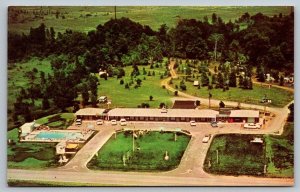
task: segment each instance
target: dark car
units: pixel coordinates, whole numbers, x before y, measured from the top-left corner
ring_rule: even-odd
[[[218,127],[218,126],[217,122],[211,122],[211,126],[214,127]]]

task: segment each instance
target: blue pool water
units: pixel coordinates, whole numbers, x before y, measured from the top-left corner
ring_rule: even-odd
[[[77,132],[39,132],[41,133],[37,134],[35,138],[40,139],[77,139],[82,137],[82,134]]]

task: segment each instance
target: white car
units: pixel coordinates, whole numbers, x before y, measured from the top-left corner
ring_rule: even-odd
[[[80,119],[76,119],[75,125],[76,124],[77,125],[81,125],[82,124],[82,120]]]
[[[262,126],[258,123],[245,123],[244,126],[244,128],[253,129],[260,129],[261,127]]]
[[[120,122],[121,127],[122,126],[126,126],[127,124],[126,119],[121,119]]]
[[[190,125],[192,126],[196,126],[196,122],[194,121],[190,121]]]
[[[99,119],[96,121],[97,126],[98,125],[103,125],[103,120]]]
[[[111,125],[117,125],[117,121],[115,120],[111,120]]]

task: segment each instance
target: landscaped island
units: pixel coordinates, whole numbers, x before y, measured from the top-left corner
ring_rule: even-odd
[[[279,136],[269,135],[248,135],[234,134],[218,135],[214,138],[207,154],[204,166],[204,169],[208,172],[216,174],[237,175],[254,175],[259,176],[282,177],[293,177],[294,155],[292,142],[293,143],[294,134],[293,127],[294,127],[293,123],[289,123],[285,126],[285,130],[283,134]],[[255,138],[261,138],[256,140]]]
[[[126,131],[126,132],[117,134],[116,139],[114,136],[103,146],[95,157],[87,164],[90,169],[107,170],[119,170],[130,171],[134,170],[149,171],[164,171],[176,168],[179,164],[191,137],[183,134],[177,133],[176,142],[174,133],[166,132],[145,132],[142,134],[137,135],[131,131]],[[166,160],[166,156],[168,156],[169,160]],[[134,152],[133,149],[133,141],[134,143]]]

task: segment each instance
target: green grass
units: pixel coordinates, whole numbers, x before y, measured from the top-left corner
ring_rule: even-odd
[[[156,171],[169,170],[177,167],[186,148],[191,137],[184,135],[178,134],[177,141],[174,141],[174,133],[170,133],[150,132],[138,137],[135,141],[135,147],[141,149],[139,150],[136,149],[134,153],[132,151],[132,133],[130,132],[116,134],[118,138],[114,139],[114,136],[102,147],[98,153],[98,157],[96,156],[88,163],[88,167],[92,169],[107,170],[119,170],[130,171],[134,170],[151,171]],[[126,162],[126,166],[123,165],[123,155],[127,156],[127,155],[131,158]],[[168,161],[164,160],[165,152],[167,151],[170,158]]]
[[[39,169],[49,167],[55,167],[58,165],[54,162],[56,161],[55,148],[56,143],[34,143],[22,142],[24,143],[19,142],[18,135],[18,129],[14,129],[10,131],[9,130],[7,135],[7,139],[11,139],[13,142],[13,144],[8,144],[7,149],[7,164],[8,168],[34,169]]]
[[[231,134],[226,135],[218,135],[214,138],[210,147],[208,151],[204,166],[204,169],[208,172],[216,174],[235,175],[263,175],[265,161],[264,145],[258,144],[250,144],[250,140],[252,140],[255,135],[247,135]],[[219,162],[217,162],[217,149],[218,151]],[[209,161],[210,163],[211,166],[209,166]]]
[[[293,177],[294,173],[294,123],[287,123],[285,127],[284,132],[281,136],[266,135],[265,137],[266,143],[267,141],[266,155],[268,159],[268,175],[274,177]]]
[[[74,113],[60,113],[58,114],[50,115],[36,120],[37,123],[39,124],[43,124],[49,126],[50,128],[54,128],[65,129],[71,125],[74,119],[75,118]]]
[[[258,136],[260,135],[240,135],[234,134],[218,135],[214,138],[208,151],[204,166],[204,169],[208,172],[216,174],[235,175],[264,175],[268,177],[294,177],[294,123],[287,123],[284,129],[284,133],[280,136],[270,135]],[[252,144],[249,141],[254,137],[263,137],[265,142],[264,145]],[[219,165],[217,162],[217,149],[219,152]],[[263,173],[265,163],[267,166],[266,174]],[[209,168],[209,160],[211,164]]]
[[[171,106],[171,98],[174,94],[165,89],[162,88],[160,84],[161,79],[159,74],[164,72],[165,68],[157,68],[149,69],[149,66],[140,66],[138,67],[141,74],[143,67],[145,68],[148,74],[148,71],[155,71],[155,76],[140,75],[136,77],[142,80],[141,87],[135,89],[133,84],[129,89],[125,89],[125,84],[131,81],[130,78],[130,74],[132,71],[132,67],[124,67],[126,76],[125,76],[123,85],[120,85],[120,80],[115,77],[111,77],[106,80],[102,78],[100,80],[100,84],[98,87],[98,96],[105,95],[112,101],[112,105],[109,107],[136,107],[142,103],[149,103],[151,108],[158,108],[160,103],[165,103],[169,106]],[[153,101],[149,101],[149,97],[151,94],[153,97]],[[107,107],[105,104],[101,107]],[[145,76],[146,80],[143,80]]]
[[[269,16],[281,13],[285,14],[285,15],[290,13],[290,7],[282,6],[271,7],[271,6],[258,7],[242,6],[236,7],[222,6],[224,7],[216,6],[208,6],[204,7],[196,6],[139,6],[133,7],[128,6],[126,7],[117,7],[117,18],[127,17],[144,25],[149,25],[153,30],[157,30],[162,24],[166,24],[169,27],[174,27],[179,19],[202,19],[206,15],[210,20],[212,14],[215,13],[222,18],[226,22],[230,20],[234,21],[236,19],[246,12],[248,12],[252,15],[261,12]],[[67,29],[74,29],[72,30],[87,32],[96,28],[99,24],[103,24],[114,17],[114,6],[102,7],[49,7],[42,7],[45,12],[49,9],[54,13],[52,14],[48,15],[44,15],[44,18],[34,18],[31,10],[40,11],[40,6],[36,7],[22,7],[22,9],[28,10],[30,14],[19,14],[17,19],[9,19],[9,23],[8,30],[11,31],[21,33],[28,33],[31,26],[32,27],[38,27],[42,22],[48,27],[54,27],[55,31],[59,32],[63,32]],[[65,19],[60,18],[56,19],[54,14],[57,11],[64,13]],[[87,17],[85,16],[89,13],[91,16]]]
[[[15,187],[37,187],[35,186],[44,187],[64,187],[69,186],[76,187],[80,187],[87,186],[85,187],[92,186],[120,186],[119,184],[117,185],[113,184],[87,183],[83,183],[67,182],[59,181],[61,182],[43,181],[25,180],[21,180],[9,179],[8,182],[8,186]]]
[[[274,87],[270,89],[266,87],[258,85],[253,84],[253,90],[249,90],[237,88],[230,87],[228,91],[223,92],[223,89],[214,89],[210,90],[206,87],[201,87],[199,90],[197,87],[193,86],[193,82],[185,82],[187,90],[183,92],[196,96],[207,98],[210,91],[212,95],[212,99],[216,99],[226,101],[235,101],[240,102],[252,104],[262,105],[261,100],[265,95],[272,100],[272,103],[267,105],[268,106],[278,107],[282,107],[289,103],[295,97],[291,92]],[[176,84],[179,87],[180,80],[173,80],[173,85],[174,89]]]
[[[29,60],[21,62],[15,63],[9,63],[8,66],[8,83],[7,81],[8,87],[8,126],[10,129],[14,127],[12,116],[12,115],[14,109],[14,105],[13,105],[16,100],[17,95],[20,93],[21,88],[27,89],[31,84],[31,83],[38,84],[40,83],[40,71],[44,71],[46,75],[50,73],[51,75],[52,71],[51,69],[50,58],[40,59],[34,57]],[[38,71],[35,75],[35,80],[32,82],[25,76],[26,72],[31,71],[34,69],[35,67]],[[41,100],[35,100],[35,106],[41,106]]]

